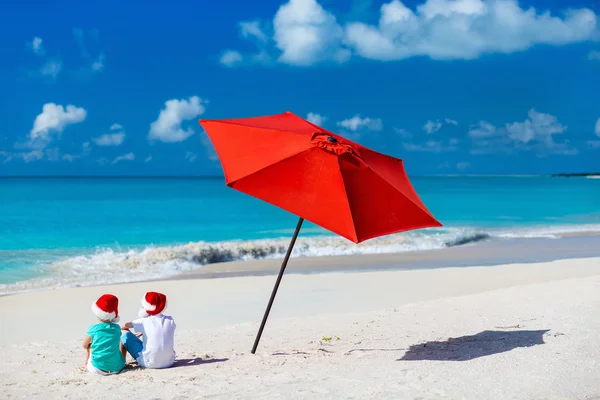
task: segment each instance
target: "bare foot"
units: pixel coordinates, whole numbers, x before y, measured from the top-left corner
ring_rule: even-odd
[[[84,365],[80,366],[80,370],[85,371],[87,370],[87,364],[82,364]]]

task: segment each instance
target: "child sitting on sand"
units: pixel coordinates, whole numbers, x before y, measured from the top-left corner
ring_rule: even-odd
[[[122,344],[121,349],[124,358],[127,351],[136,360],[141,367],[148,368],[168,368],[172,366],[175,360],[174,341],[174,335],[176,324],[171,316],[167,316],[162,314],[167,304],[167,300],[165,294],[154,292],[147,292],[141,302],[143,308],[140,311],[140,318],[131,322],[124,323],[120,328],[124,331],[121,340]],[[132,333],[129,329],[133,329],[137,334],[141,334],[142,340],[139,339],[136,334]]]
[[[90,372],[101,375],[107,375],[119,373],[125,365],[125,360],[120,350],[120,335],[121,331],[120,327],[115,323],[119,321],[118,310],[118,298],[111,294],[103,294],[96,302],[92,304],[92,311],[96,316],[100,322],[91,326],[88,330],[83,342],[83,346],[87,353],[85,362],[81,369],[86,369]]]

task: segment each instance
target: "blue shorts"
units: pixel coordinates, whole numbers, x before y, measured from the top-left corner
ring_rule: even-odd
[[[131,332],[127,330],[121,337],[121,341],[127,351],[136,361],[139,356],[139,354],[143,349],[143,342]]]

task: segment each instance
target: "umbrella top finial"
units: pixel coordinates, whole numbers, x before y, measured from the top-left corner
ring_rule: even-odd
[[[328,142],[331,143],[338,143],[338,141],[335,137],[331,136],[328,136],[327,139]]]

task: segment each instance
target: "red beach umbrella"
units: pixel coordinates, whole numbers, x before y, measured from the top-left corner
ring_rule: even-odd
[[[441,226],[418,197],[406,174],[402,160],[379,153],[326,130],[289,112],[281,114],[250,118],[200,121],[214,146],[223,168],[228,186],[284,209],[300,218],[281,268],[252,350],[255,353],[278,288],[303,221],[307,220],[356,243],[380,236],[421,228]]]

